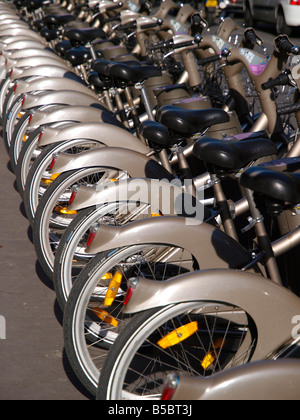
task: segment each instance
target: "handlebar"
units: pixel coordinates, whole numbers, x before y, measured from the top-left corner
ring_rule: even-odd
[[[280,74],[277,78],[273,79],[271,79],[267,82],[262,84],[262,89],[265,90],[271,89],[276,87],[278,86],[282,86],[291,85],[291,76],[290,72],[286,71],[284,73]]]
[[[129,30],[133,30],[137,28],[137,23],[135,20],[131,22],[123,25],[118,25],[117,29],[123,31]]]
[[[256,33],[253,28],[247,28],[244,33],[244,35],[245,41],[253,45],[263,46],[263,41]]]
[[[107,12],[115,10],[121,8],[123,5],[124,4],[120,1],[114,5],[110,6],[109,6],[104,10]]]
[[[163,41],[151,46],[151,50],[153,51],[162,49],[179,49],[199,45],[202,39],[201,36],[197,35],[194,38],[188,41],[183,42],[175,44],[173,39],[167,40],[168,41]]]
[[[220,55],[216,55],[202,59],[200,59],[199,58],[198,63],[200,66],[205,66],[205,65],[220,61],[222,58],[222,56]]]
[[[292,55],[299,55],[300,53],[300,48],[292,43],[288,37],[287,35],[279,35],[275,40],[275,46],[277,50],[281,53]]]
[[[141,30],[154,29],[152,28],[161,27],[163,24],[163,20],[159,18],[156,22],[154,22],[147,24],[141,25]]]

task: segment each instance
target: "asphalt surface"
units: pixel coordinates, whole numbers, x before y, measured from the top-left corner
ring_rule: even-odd
[[[39,266],[33,245],[31,241],[31,231],[27,220],[24,215],[23,204],[15,186],[15,177],[10,170],[9,159],[1,137],[0,142],[0,178],[1,182],[0,227],[0,318],[0,400],[83,400],[88,398],[74,377],[65,356],[62,329],[62,314],[56,301],[55,293],[50,282]]]
[[[87,400],[89,397],[74,376],[64,353],[64,348],[62,328],[62,314],[58,306],[51,282],[44,274],[38,263],[33,245],[31,241],[31,231],[24,213],[22,200],[16,189],[15,177],[10,168],[8,156],[0,137],[0,186],[1,190],[0,217],[0,400]],[[273,27],[260,25],[258,29],[259,33],[265,41],[266,48],[271,49],[275,33]],[[300,45],[300,37],[292,39]]]

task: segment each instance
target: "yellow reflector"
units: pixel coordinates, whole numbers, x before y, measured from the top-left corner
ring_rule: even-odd
[[[77,211],[75,210],[71,211],[70,209],[69,211],[67,207],[62,207],[58,206],[53,210],[57,213],[59,213],[65,215],[77,215]]]
[[[53,181],[57,179],[61,174],[62,173],[56,173],[52,175],[50,179]]]
[[[198,323],[199,322],[195,321],[178,328],[167,335],[157,342],[157,343],[162,349],[166,349],[175,345],[176,345],[190,337],[198,331]]]
[[[118,180],[119,179],[112,178],[111,177],[110,182],[117,182]]]
[[[162,217],[163,215],[159,213],[151,213],[151,217]]]
[[[43,179],[41,180],[43,184],[47,185],[47,186],[51,185],[53,181],[50,179],[41,178]]]
[[[23,117],[25,113],[22,112],[18,114],[18,118],[22,118]]]
[[[209,7],[216,8],[218,5],[218,1],[216,0],[207,0],[206,5],[207,8],[211,8]]]
[[[108,287],[104,302],[104,306],[111,306],[115,299],[122,281],[122,275],[121,273],[117,271],[113,277]]]
[[[97,317],[106,323],[114,327],[117,327],[119,323],[116,319],[112,317],[109,313],[102,309],[98,308],[94,308],[92,311]]]
[[[202,368],[205,370],[207,369],[213,364],[217,357],[217,353],[216,350],[219,350],[223,345],[224,340],[221,338],[214,343],[214,350],[210,351],[204,358],[201,364]]]
[[[58,174],[53,174],[50,179],[42,178],[42,182],[48,186],[52,184],[52,182],[58,178],[61,173],[56,173]]]
[[[27,141],[28,137],[29,136],[25,135],[23,137],[23,143],[25,143]]]
[[[102,280],[109,280],[113,278],[113,277],[112,273],[106,273],[102,278]]]

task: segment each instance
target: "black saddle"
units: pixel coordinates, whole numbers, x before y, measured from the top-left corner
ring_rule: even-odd
[[[246,170],[242,175],[239,183],[244,187],[261,194],[274,200],[278,200],[280,202],[286,202],[295,205],[300,203],[300,173],[284,173],[269,169],[257,167],[253,167]]]
[[[50,29],[52,29],[62,27],[71,22],[75,20],[75,18],[72,14],[58,15],[51,14],[44,17],[43,20],[45,24]]]
[[[79,48],[74,47],[66,52],[65,55],[65,59],[70,62],[73,66],[77,66],[81,65],[85,63],[92,58],[91,55],[90,51],[83,47],[77,47]],[[96,55],[97,53],[101,54],[102,53],[96,51]]]
[[[219,140],[211,138],[204,138],[197,141],[194,146],[193,153],[199,159],[217,168],[227,171],[237,171],[246,166],[250,163],[260,158],[275,155],[277,154],[277,149],[275,145],[271,140],[263,138],[259,139],[253,139],[241,141],[233,140]]]
[[[153,149],[158,150],[167,149],[173,146],[176,141],[169,131],[167,127],[157,122],[153,121],[147,121],[140,124],[139,133],[148,141],[150,145]]]
[[[194,134],[201,132],[213,125],[225,123],[229,122],[229,115],[224,111],[220,109],[196,110],[188,110],[180,108],[176,106],[166,105],[159,109],[156,115],[156,119],[171,130],[182,134],[183,137],[189,137]]]
[[[106,37],[106,33],[101,29],[89,28],[81,29],[77,29],[73,28],[71,29],[70,29],[65,32],[65,36],[72,42],[79,45],[85,45],[99,38],[105,39]]]
[[[111,77],[115,78],[128,84],[133,84],[144,81],[150,78],[155,77],[161,76],[161,70],[151,65],[147,65],[143,66],[139,63],[133,62],[129,63],[123,62],[113,62],[112,65],[107,68],[107,71]]]
[[[65,41],[58,42],[55,46],[55,51],[61,55],[63,57],[65,57],[66,52],[73,48],[73,47],[70,41],[68,40],[63,40]]]
[[[61,30],[56,28],[54,29],[49,29],[48,27],[44,27],[40,32],[43,37],[49,42],[57,39],[62,35],[62,31]]]

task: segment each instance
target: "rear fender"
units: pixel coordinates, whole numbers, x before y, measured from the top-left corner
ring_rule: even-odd
[[[108,112],[98,109],[86,106],[66,106],[49,112],[36,110],[33,112],[31,120],[27,127],[34,130],[43,125],[55,124],[57,122],[67,121],[80,122],[104,122],[105,118],[111,116]],[[41,143],[42,147],[45,144]]]
[[[170,175],[159,163],[154,160],[149,158],[143,154],[126,148],[100,147],[99,148],[86,151],[76,155],[72,155],[65,153],[60,154],[51,172],[54,174],[68,171],[77,170],[81,168],[98,167],[105,167],[117,169],[128,173],[129,177],[140,178],[146,178],[151,175],[154,177],[159,177],[163,174],[170,176]]]
[[[61,64],[57,61],[45,58],[46,65],[40,65],[40,66],[23,70],[17,74],[17,72],[13,72],[11,79],[14,80],[25,78],[36,77],[62,77],[62,78],[70,76],[74,80],[78,77],[74,73],[68,72],[67,68],[61,62]]]
[[[293,359],[283,359],[285,360],[267,361],[263,361],[252,363],[223,371],[208,377],[180,375],[180,379],[179,384],[172,398],[175,401],[185,400],[236,401],[281,400],[286,401],[295,400],[299,401],[300,397],[300,364],[299,360]]]
[[[11,50],[9,51],[16,50],[22,50],[35,48],[36,49],[44,49],[46,48],[45,44],[43,44],[39,41],[31,39],[24,39],[23,37],[23,40],[18,40],[20,41],[13,42],[8,45],[7,50]]]
[[[66,90],[74,90],[74,91],[86,94],[96,99],[97,99],[97,96],[83,84],[73,80],[68,79],[64,79],[57,77],[47,78],[42,79],[34,80],[30,82],[22,81],[18,81],[18,85],[15,91],[15,97],[27,93],[37,91],[44,91],[51,90],[55,91]]]
[[[55,91],[47,92],[43,94],[39,95],[26,94],[25,101],[23,104],[22,109],[25,111],[33,108],[37,108],[51,104],[64,105],[75,105],[92,106],[101,107],[101,105],[98,100],[97,100],[88,94],[84,93],[77,92],[73,90],[63,90],[59,91]]]
[[[253,356],[252,361],[262,360],[270,357],[273,352],[292,340],[297,341],[300,337],[292,338],[294,316],[299,316],[300,304],[300,299],[290,291],[278,285],[255,274],[233,270],[205,270],[174,278],[164,282],[159,282],[140,278],[137,286],[129,302],[123,310],[125,314],[140,312],[145,310],[179,304],[183,302],[213,302],[214,310],[224,303],[228,303],[244,310],[254,320],[258,333],[256,345]]]
[[[145,244],[169,244],[189,251],[194,257],[197,264],[196,269],[231,268],[236,268],[243,265],[249,261],[249,256],[246,250],[239,244],[219,229],[212,226],[206,223],[201,223],[203,220],[204,209],[199,207],[198,220],[181,217],[170,217],[172,216],[157,217],[136,222],[120,227],[116,227],[101,225],[94,239],[92,244],[88,249],[88,253],[95,254],[112,249],[112,250],[126,246],[134,246],[140,243]],[[181,208],[176,209],[176,200],[174,200],[175,206],[171,209],[175,212]],[[180,192],[178,196],[180,200]]]
[[[109,147],[116,147],[128,149],[138,152],[145,155],[149,153],[149,148],[140,140],[126,130],[117,126],[114,126],[105,122],[92,122],[88,123],[81,123],[72,125],[61,130],[49,127],[45,128],[44,133],[40,142],[40,146],[44,146],[58,142],[76,139],[88,139],[95,140]],[[96,149],[91,151],[85,152],[76,155],[60,154],[55,165],[54,170],[57,172],[64,172],[64,166],[67,164],[66,170],[71,170],[86,166],[96,166],[98,157]],[[102,112],[102,118],[105,119],[111,117]],[[72,114],[66,110],[66,116],[73,118]],[[122,156],[120,155],[118,160],[122,160]],[[105,161],[101,160],[103,165]],[[59,167],[59,171],[55,169]]]

